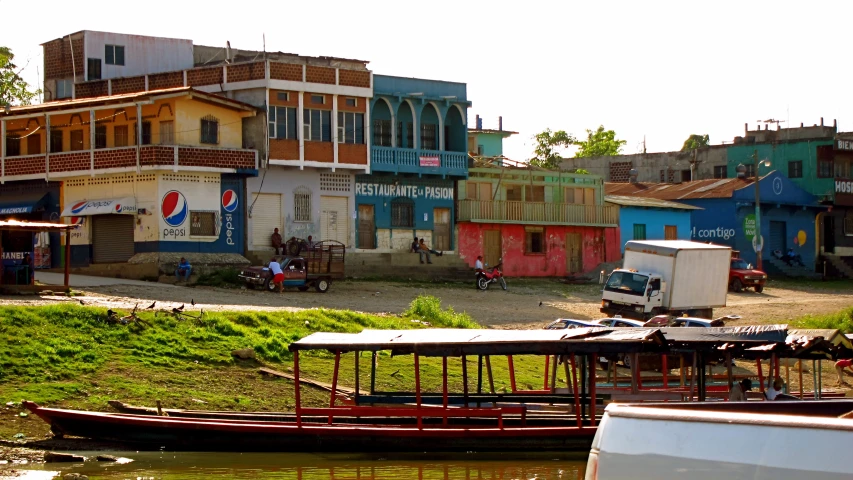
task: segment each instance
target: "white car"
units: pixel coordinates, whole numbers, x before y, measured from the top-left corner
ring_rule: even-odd
[[[592,322],[600,326],[611,327],[627,327],[631,328],[644,327],[645,323],[641,321],[623,318],[618,316],[614,317],[604,318]]]
[[[544,328],[550,330],[572,329],[577,328],[587,328],[599,327],[603,326],[592,321],[564,318],[560,318],[549,324]]]

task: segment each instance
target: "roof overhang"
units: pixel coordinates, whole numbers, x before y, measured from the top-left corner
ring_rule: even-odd
[[[135,215],[137,212],[136,200],[132,197],[115,198],[96,200],[84,200],[72,203],[64,209],[61,215],[63,217],[73,217],[97,215],[108,214],[124,214]]]

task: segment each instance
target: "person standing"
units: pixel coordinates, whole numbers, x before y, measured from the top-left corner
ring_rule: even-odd
[[[475,262],[475,266],[474,267],[476,272],[478,273],[482,272],[484,267],[483,262],[483,258],[481,254],[480,256],[478,256]]]
[[[284,275],[282,269],[275,257],[272,257],[268,266],[268,267],[272,275],[271,281],[278,289],[279,293],[283,293],[283,289]]]
[[[34,272],[34,264],[29,252],[25,252],[23,257],[21,261],[21,265],[27,267],[25,268],[26,280],[26,284],[29,285],[33,284]]]
[[[275,255],[281,255],[280,251],[282,247],[282,237],[280,233],[278,228],[275,228],[273,233],[271,236],[271,241],[272,245],[275,250]]]
[[[843,377],[845,367],[853,372],[853,359],[842,359],[835,362],[835,367],[838,379],[835,386],[839,386],[843,385],[848,386],[847,382],[845,382]]]
[[[181,277],[183,277],[184,281],[188,282],[191,274],[192,267],[190,263],[182,256],[175,272],[176,281],[181,281]]]

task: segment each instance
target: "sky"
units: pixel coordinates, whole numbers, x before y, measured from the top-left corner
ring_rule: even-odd
[[[676,1],[528,0],[524,2],[457,0],[433,0],[429,2],[348,0],[206,2],[202,8],[191,2],[149,0],[139,4],[90,0],[70,9],[67,2],[41,1],[37,20],[27,2],[0,0],[0,44],[11,48],[26,80],[36,85],[43,68],[40,44],[81,29],[191,39],[198,45],[230,45],[237,49],[262,49],[265,34],[267,50],[368,60],[374,74],[466,82],[469,101],[468,120],[472,127],[476,114],[483,118],[484,128],[496,128],[501,115],[504,129],[520,132],[504,142],[505,155],[518,161],[532,157],[533,135],[547,128],[585,137],[585,130],[605,126],[627,142],[622,153],[649,152],[678,150],[689,134],[708,134],[713,144],[727,142],[766,119],[783,120],[782,126],[838,121],[839,131],[853,131],[853,95],[843,92],[845,82],[853,77],[853,54],[849,53],[853,5],[851,1]]]

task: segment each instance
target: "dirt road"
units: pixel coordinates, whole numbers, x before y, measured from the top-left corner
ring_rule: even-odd
[[[429,284],[365,281],[343,281],[335,283],[327,294],[289,290],[282,295],[252,290],[178,286],[165,288],[161,285],[116,285],[105,287],[82,287],[83,297],[0,297],[0,304],[40,305],[66,301],[82,301],[88,305],[130,310],[137,302],[142,308],[157,300],[158,307],[169,308],[185,303],[189,311],[191,300],[196,302],[195,310],[202,308],[208,311],[299,309],[319,307],[377,313],[399,313],[405,310],[413,298],[421,294],[433,295],[442,299],[444,306],[469,313],[476,322],[495,328],[536,328],[551,320],[561,317],[584,319],[599,318],[600,285],[568,285],[551,280],[510,279],[509,291],[495,288],[482,292],[467,284]],[[805,314],[820,314],[834,312],[853,305],[853,283],[815,283],[776,281],[769,284],[763,293],[729,293],[728,306],[717,311],[720,315],[737,314],[744,318],[736,323],[782,323]]]

